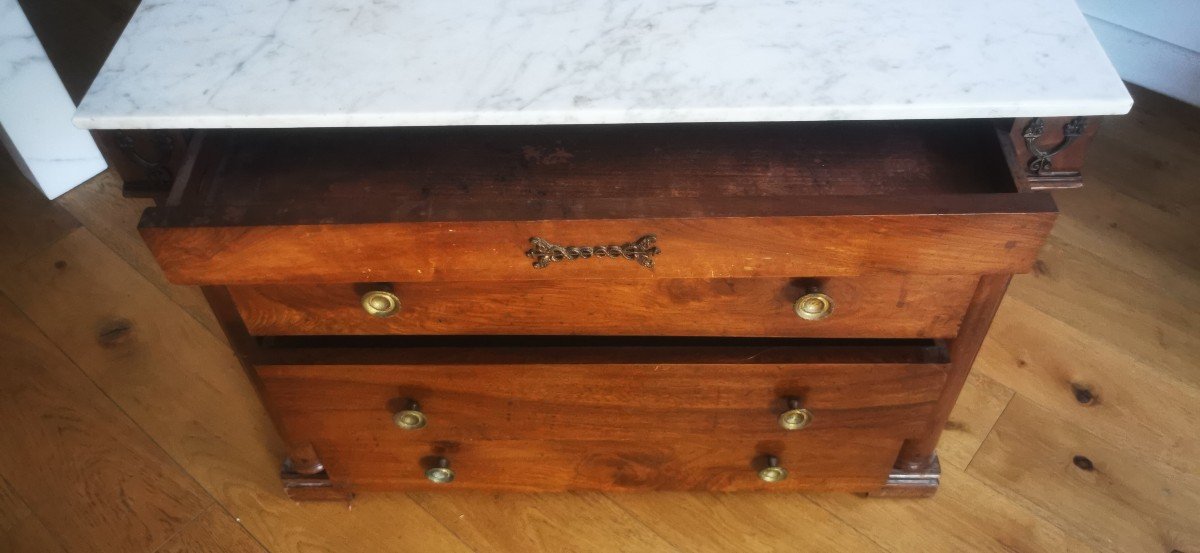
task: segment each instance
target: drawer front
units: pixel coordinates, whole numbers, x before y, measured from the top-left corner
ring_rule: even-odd
[[[723,336],[763,336],[833,338],[947,338],[955,336],[978,278],[964,276],[880,275],[873,276],[815,279],[762,278],[744,279],[576,280],[502,283],[490,282],[396,283],[384,286],[360,284],[235,286],[228,288],[250,333],[259,335],[488,334]],[[363,296],[386,289],[400,301],[395,311],[380,318],[363,309]],[[833,301],[829,312],[798,316],[794,303],[815,288]]]
[[[984,198],[821,200],[853,214],[833,215],[667,218],[624,220],[478,221],[214,227],[177,227],[148,211],[139,230],[170,281],[180,284],[266,284],[362,282],[497,281],[603,279],[791,277],[798,275],[850,276],[870,274],[958,275],[1028,272],[1055,218],[1050,197],[1012,194]],[[755,209],[779,211],[778,207],[759,205]],[[926,201],[947,204],[925,207]],[[942,209],[958,212],[930,213]],[[653,242],[639,240],[653,235]]]
[[[857,363],[853,364],[790,364],[748,361],[719,363],[602,364],[598,363],[499,365],[427,365],[263,366],[258,368],[267,402],[296,441],[320,439],[398,447],[433,441],[486,440],[658,440],[735,439],[788,440],[802,436],[836,437],[848,432],[883,438],[903,438],[919,434],[927,424],[945,380],[944,364]],[[779,416],[796,407],[807,410],[811,422],[801,429],[784,429]],[[398,413],[415,409],[425,418],[423,427],[406,430],[395,418]]]
[[[902,442],[847,432],[836,436],[807,436],[784,440],[699,440],[668,442],[642,441],[506,441],[381,443],[350,438],[321,437],[313,442],[333,480],[347,482],[357,490],[418,490],[551,491],[584,490],[621,491],[658,490],[730,491],[747,490],[782,491],[869,491],[883,484]],[[425,471],[438,464],[444,458],[455,475],[452,483],[434,483],[427,479]],[[766,467],[769,455],[788,473],[782,481],[764,482],[758,472]]]

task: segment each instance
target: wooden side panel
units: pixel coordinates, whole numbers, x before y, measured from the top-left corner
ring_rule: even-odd
[[[529,492],[580,490],[623,491],[666,490],[695,491],[869,491],[881,487],[900,443],[895,439],[861,438],[849,433],[834,437],[799,437],[789,440],[706,440],[669,442],[499,441],[416,443],[393,448],[331,437],[317,443],[334,481],[351,481],[357,490],[472,490]],[[765,456],[773,454],[790,474],[784,481],[769,483],[759,480],[757,471],[766,466]],[[440,458],[446,458],[456,477],[450,484],[433,484],[423,474]]]
[[[142,234],[170,281],[182,284],[254,284],[478,280],[513,280],[783,277],[802,275],[837,276],[879,273],[954,274],[1015,273],[1029,271],[1054,219],[1054,207],[1048,196],[1010,195],[1030,199],[1025,213],[981,213],[618,220],[493,221],[279,226],[269,227],[154,227],[143,221]],[[558,245],[592,246],[629,242],[646,235],[656,235],[660,251],[651,270],[628,259],[597,258],[555,262],[539,270],[526,255],[531,237],[540,237]]]
[[[700,336],[765,336],[831,338],[953,338],[974,290],[977,278],[972,276],[878,275],[848,278],[674,279],[574,280],[499,283],[490,282],[394,283],[384,286],[401,299],[401,311],[387,318],[368,315],[360,304],[362,293],[377,286],[362,284],[233,286],[229,290],[251,334],[260,335],[485,334],[546,334]],[[834,299],[834,311],[829,317],[815,321],[800,319],[793,310],[793,302],[814,287]]]
[[[945,365],[931,364],[778,365],[774,364],[662,364],[616,365],[591,363],[512,366],[480,365],[364,366],[265,366],[258,368],[266,396],[289,435],[315,439],[319,436],[398,446],[419,441],[487,439],[621,440],[661,439],[683,441],[708,437],[782,439],[811,434],[835,436],[847,431],[871,436],[914,437],[925,428],[945,381]],[[813,422],[802,430],[786,431],[778,426],[777,415],[787,410],[788,397],[795,397],[813,414]],[[430,422],[419,430],[403,430],[392,424],[392,414],[407,407],[408,401],[416,401]]]
[[[923,436],[917,439],[906,441],[896,463],[897,469],[920,472],[930,467],[936,460],[936,446],[972,367],[1011,279],[1011,275],[985,275],[980,279],[969,309],[964,319],[962,333],[949,344],[951,362],[946,385],[941,394],[936,412]]]

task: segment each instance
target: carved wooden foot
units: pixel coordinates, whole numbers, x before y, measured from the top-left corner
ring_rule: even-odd
[[[330,479],[327,473],[323,470],[314,474],[306,474],[296,471],[290,459],[285,459],[280,475],[287,496],[296,501],[343,501],[348,503],[353,499],[355,494],[343,485],[335,483]]]
[[[935,454],[925,467],[912,469],[902,468],[894,468],[885,483],[880,489],[866,494],[870,498],[909,498],[930,497],[936,492],[940,482],[940,462]]]

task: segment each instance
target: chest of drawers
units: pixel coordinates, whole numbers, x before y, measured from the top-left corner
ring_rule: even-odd
[[[141,234],[171,281],[202,286],[290,450],[283,473],[286,491],[298,499],[336,498],[371,490],[470,489],[494,491],[621,490],[742,490],[845,491],[892,495],[928,495],[938,484],[935,446],[1011,274],[1029,271],[1056,215],[1045,187],[1072,186],[1077,179],[1029,180],[1008,120],[937,121],[232,131],[196,131],[181,137],[173,187],[141,220]]]

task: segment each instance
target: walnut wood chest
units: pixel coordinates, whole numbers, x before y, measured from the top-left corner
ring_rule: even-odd
[[[103,134],[113,154],[134,153],[140,162],[123,168],[131,190],[158,194],[139,228],[170,281],[201,286],[289,448],[282,475],[286,491],[297,499],[331,499],[371,490],[469,489],[495,491],[597,490],[840,491],[907,496],[927,495],[938,487],[937,441],[1012,274],[1029,272],[1056,216],[1048,189],[1078,186],[1081,155],[1096,122],[1061,118],[944,121],[238,130]]]

